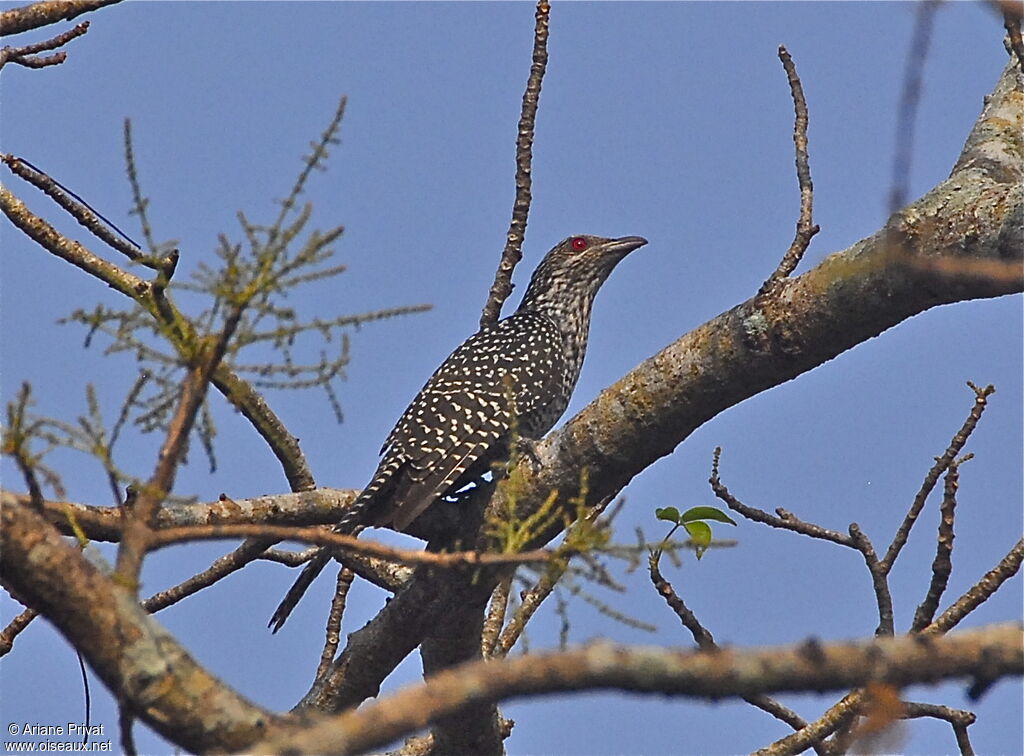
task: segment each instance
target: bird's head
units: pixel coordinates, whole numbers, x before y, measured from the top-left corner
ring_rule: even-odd
[[[566,238],[550,250],[534,272],[520,308],[533,309],[553,305],[564,304],[578,297],[583,298],[589,303],[618,262],[631,252],[646,244],[647,240],[636,235],[618,238],[606,238],[590,235],[575,235]]]

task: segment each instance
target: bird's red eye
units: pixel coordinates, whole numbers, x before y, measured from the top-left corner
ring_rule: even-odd
[[[571,242],[572,248],[577,251],[582,251],[588,247],[588,241],[583,237],[574,237]]]

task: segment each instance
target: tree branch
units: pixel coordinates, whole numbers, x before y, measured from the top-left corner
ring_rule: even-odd
[[[548,0],[538,0],[535,15],[534,43],[531,68],[523,98],[516,145],[516,191],[510,227],[507,233],[506,242],[497,271],[480,319],[480,328],[495,323],[500,315],[502,305],[512,291],[511,278],[515,266],[522,258],[521,252],[531,200],[532,177],[531,172],[533,142],[536,116],[543,77],[545,73],[548,58],[547,47],[550,7]]]
[[[46,617],[84,657],[100,679],[137,716],[162,735],[191,751],[241,751],[281,718],[252,704],[206,671],[124,590],[28,507],[4,505],[0,511],[0,581]]]
[[[20,33],[62,21],[68,21],[84,13],[92,11],[120,2],[122,0],[49,0],[3,11],[0,15],[0,36],[7,36]]]
[[[253,746],[259,753],[286,753],[305,752],[351,754],[377,748],[467,706],[513,698],[559,692],[604,689],[709,699],[801,690],[838,690],[878,681],[896,686],[988,675],[996,669],[1002,677],[1024,675],[1024,632],[1019,624],[1001,624],[944,637],[907,636],[854,643],[821,644],[811,641],[794,646],[751,650],[728,650],[709,653],[600,643],[576,650],[473,663],[438,675],[419,686],[408,688],[385,700],[342,715],[324,719],[299,732],[289,733]]]

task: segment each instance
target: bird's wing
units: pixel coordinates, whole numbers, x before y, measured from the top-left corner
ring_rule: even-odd
[[[379,524],[393,524],[396,529],[402,529],[438,498],[449,492],[458,480],[506,436],[512,424],[509,402],[504,396],[481,390],[479,385],[445,381],[438,385],[428,386],[413,404],[418,410],[408,422],[401,423],[392,434],[393,440],[385,455],[385,460],[394,455],[402,457],[401,467],[395,472],[387,503],[382,502],[373,519]]]

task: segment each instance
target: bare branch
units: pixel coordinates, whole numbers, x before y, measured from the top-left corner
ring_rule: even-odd
[[[903,717],[909,719],[927,717],[943,720],[950,723],[953,729],[961,755],[962,756],[973,756],[974,752],[967,733],[967,728],[975,722],[977,718],[973,712],[955,709],[944,706],[924,703],[904,702],[903,706],[904,710]]]
[[[0,633],[0,657],[4,656],[12,649],[14,641],[18,634],[24,630],[39,613],[35,610],[31,608],[27,608],[16,616]]]
[[[152,613],[162,610],[212,585],[265,554],[269,545],[277,541],[273,539],[250,538],[236,549],[215,561],[210,567],[194,575],[177,585],[159,592],[142,602],[143,608]]]
[[[17,47],[6,46],[0,49],[0,68],[9,62],[29,68],[41,68],[61,64],[67,59],[67,52],[63,51],[48,55],[36,55],[38,53],[55,49],[64,45],[87,32],[89,27],[89,22],[85,21],[72,28],[45,41]]]
[[[936,554],[932,564],[932,577],[925,598],[917,608],[911,627],[912,631],[919,631],[931,623],[947,585],[952,569],[951,557],[954,537],[954,523],[956,503],[956,493],[959,477],[959,467],[957,462],[952,462],[946,471],[943,502],[941,506],[938,530]]]
[[[852,548],[857,548],[851,537],[836,531],[811,523],[805,522],[786,510],[778,507],[776,516],[740,502],[720,480],[719,471],[721,448],[717,447],[714,452],[712,474],[709,482],[715,495],[731,509],[747,519],[774,527],[787,530],[818,539],[830,541],[834,543]]]
[[[20,33],[62,21],[69,21],[81,14],[99,9],[119,2],[122,0],[48,0],[0,12],[0,36],[7,36]]]
[[[314,678],[319,678],[325,674],[334,658],[340,643],[340,631],[342,619],[345,609],[349,590],[353,582],[355,575],[349,568],[343,568],[338,572],[335,591],[327,621],[324,646],[316,673]]]
[[[800,195],[800,210],[795,238],[776,269],[760,288],[759,295],[766,296],[776,293],[778,282],[786,278],[795,270],[814,236],[821,229],[812,222],[813,194],[813,184],[810,173],[807,136],[808,120],[808,111],[802,85],[791,57],[787,49],[780,44],[778,54],[787,75],[795,110],[795,120],[793,137],[796,155],[796,166]]]
[[[876,635],[883,636],[890,636],[894,634],[894,626],[893,603],[887,579],[887,573],[883,570],[873,546],[871,542],[861,530],[857,523],[851,523],[849,529],[852,545],[862,554],[872,579],[879,617],[879,624],[876,630]]]
[[[979,422],[988,402],[988,397],[995,393],[995,388],[990,385],[982,389],[969,381],[967,385],[975,392],[975,403],[960,430],[954,435],[948,448],[937,460],[928,473],[908,512],[881,562],[881,566],[885,573],[890,572],[900,551],[907,541],[910,532],[928,497],[942,473],[953,463]]]
[[[920,632],[925,633],[946,633],[994,594],[1005,581],[1017,574],[1024,559],[1024,539],[1020,539],[999,563],[959,598],[936,619]]]
[[[512,291],[511,278],[515,266],[522,258],[521,250],[525,234],[531,199],[531,178],[532,148],[536,116],[542,82],[548,59],[547,47],[550,7],[548,0],[538,0],[535,15],[534,43],[531,68],[523,100],[517,135],[516,150],[516,194],[513,207],[512,218],[505,245],[498,268],[480,319],[480,327],[483,328],[497,321],[503,304]]]
[[[477,551],[460,551],[440,553],[396,548],[334,532],[329,528],[292,528],[281,526],[257,524],[211,524],[153,530],[148,539],[149,548],[153,550],[179,543],[200,540],[215,540],[242,536],[247,537],[299,541],[338,548],[365,556],[371,556],[403,564],[451,568],[456,567],[493,567],[546,562],[562,559],[568,554],[563,548],[556,551],[542,549],[513,553],[488,553]]]
[[[550,564],[531,589],[523,594],[519,606],[513,614],[511,619],[502,631],[491,653],[491,657],[501,657],[507,655],[522,635],[527,624],[545,599],[549,597],[568,567],[568,563],[556,561]]]
[[[351,754],[377,747],[470,705],[544,693],[610,688],[635,692],[714,698],[796,690],[838,690],[879,680],[900,688],[911,683],[963,678],[998,670],[1003,677],[1024,675],[1024,632],[1018,624],[1004,624],[927,640],[918,635],[854,643],[826,644],[809,642],[793,647],[709,652],[692,652],[645,647],[625,647],[600,642],[577,650],[479,662],[440,674],[415,687],[405,689],[390,698],[336,717],[329,717],[306,729],[255,745],[254,750],[267,753],[306,752]]]
[[[48,619],[84,657],[102,682],[149,726],[189,751],[240,751],[282,718],[253,705],[207,672],[138,604],[133,595],[114,582],[97,564],[85,557],[28,507],[4,505],[0,510],[0,581]],[[173,689],[174,695],[162,694]]]
[[[349,489],[319,488],[310,491],[262,496],[249,499],[232,499],[224,495],[217,501],[177,505],[172,509],[163,509],[157,514],[156,529],[216,524],[318,525],[336,522],[348,508],[359,492]],[[116,507],[96,507],[74,502],[45,500],[44,504],[45,516],[63,535],[76,535],[70,521],[74,519],[88,538],[97,541],[120,541],[122,526],[120,509]],[[0,505],[19,504],[30,504],[30,496],[0,489]]]
[[[656,589],[683,624],[691,633],[700,649],[706,651],[718,651],[719,647],[715,641],[711,632],[707,630],[676,592],[671,584],[662,574],[659,567],[659,552],[653,552],[649,559],[649,575]],[[800,730],[808,723],[796,713],[773,698],[764,694],[743,695],[745,701],[787,724],[795,730]],[[825,753],[818,744],[813,744],[815,751],[820,754]]]

